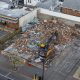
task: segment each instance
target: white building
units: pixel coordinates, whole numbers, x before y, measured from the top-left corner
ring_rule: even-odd
[[[42,0],[10,0],[12,3],[13,1],[19,4],[27,5],[34,6]]]
[[[29,5],[34,6],[41,1],[39,0],[24,0],[24,4],[27,5],[25,4]]]

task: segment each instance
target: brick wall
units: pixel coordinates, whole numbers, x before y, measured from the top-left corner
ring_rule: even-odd
[[[80,12],[79,11],[66,8],[61,7],[61,10],[59,10],[63,13],[71,15],[80,17]]]
[[[5,25],[9,28],[12,28],[16,30],[17,29],[19,29],[19,24],[17,23],[9,23],[9,22]]]

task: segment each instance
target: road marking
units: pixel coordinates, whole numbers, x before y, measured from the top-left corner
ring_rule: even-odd
[[[0,73],[0,77],[1,76],[8,79],[13,80],[15,80],[11,78],[4,75]]]
[[[7,77],[12,73],[10,72],[5,76]]]

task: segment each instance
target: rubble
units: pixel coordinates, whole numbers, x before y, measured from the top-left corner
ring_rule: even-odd
[[[37,54],[38,56],[38,45],[41,43],[45,43],[47,39],[48,39],[53,32],[57,31],[58,35],[57,42],[56,40],[54,45],[54,41],[53,41],[50,43],[50,47],[48,48],[55,50],[57,48],[60,52],[60,48],[62,49],[63,47],[59,45],[65,45],[69,42],[74,38],[72,35],[73,34],[77,34],[75,30],[74,32],[74,27],[72,27],[68,25],[67,25],[60,21],[56,19],[52,19],[54,20],[43,20],[39,22],[39,23],[34,26],[36,27],[32,27],[29,29],[24,33],[23,33],[21,37],[17,39],[13,45],[12,49],[13,48],[16,49],[19,54],[19,55],[24,56],[24,57],[26,60],[25,56],[28,55],[27,60],[34,62],[36,60],[34,60],[36,56]],[[56,47],[55,49],[55,45],[58,45]]]

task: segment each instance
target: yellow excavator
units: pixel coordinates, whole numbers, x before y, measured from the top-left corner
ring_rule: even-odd
[[[50,48],[50,42],[52,41],[55,46],[55,42],[58,40],[58,34],[56,30],[55,32],[51,34],[51,36],[44,42],[46,43],[41,43],[39,44],[39,48],[38,53],[39,57],[46,58],[48,58],[53,52],[53,48]]]
[[[53,51],[53,47],[52,49],[48,48],[47,47],[45,43],[41,43],[39,47],[39,56],[46,58],[50,57],[49,56],[49,54],[50,56]]]

